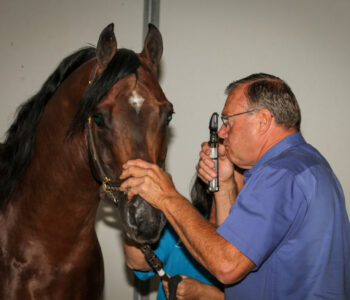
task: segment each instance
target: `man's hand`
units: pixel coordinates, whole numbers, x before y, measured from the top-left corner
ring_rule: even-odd
[[[127,191],[129,199],[138,194],[153,206],[158,209],[162,210],[163,200],[178,195],[178,193],[175,188],[170,174],[165,172],[155,164],[152,164],[139,159],[135,160],[131,160],[123,165],[123,171],[120,177],[122,179],[127,178],[120,187],[121,191]]]
[[[210,219],[215,221],[216,225],[219,226],[225,220],[229,213],[231,207],[244,183],[244,177],[241,171],[237,170],[232,162],[227,158],[225,147],[221,144],[219,144],[218,152],[219,156],[219,191],[214,193],[215,199],[215,209],[213,209]],[[198,176],[200,178],[206,183],[214,179],[217,175],[213,168],[214,168],[214,162],[209,156],[210,152],[210,148],[207,142],[202,144],[202,148],[200,154],[200,159],[196,167]]]
[[[212,180],[218,176],[214,169],[215,164],[213,160],[209,156],[210,152],[210,148],[207,142],[203,142],[200,154],[200,159],[196,167],[198,176],[207,184]],[[228,184],[232,187],[232,184],[234,184],[234,166],[231,161],[227,158],[225,148],[222,144],[219,144],[218,150],[219,160],[219,184],[220,188]]]
[[[214,300],[215,299],[224,299],[224,293],[216,287],[206,284],[202,283],[195,279],[184,275],[182,275],[182,281],[178,285],[176,293],[177,300],[191,300],[210,299]],[[169,299],[168,281],[163,281],[163,286],[167,299]]]

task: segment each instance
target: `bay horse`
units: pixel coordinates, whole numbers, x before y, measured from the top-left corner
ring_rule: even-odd
[[[98,300],[102,294],[104,277],[102,256],[94,225],[100,198],[111,199],[116,203],[125,234],[137,243],[152,243],[157,241],[165,223],[164,215],[138,196],[129,201],[119,189],[123,163],[130,159],[140,158],[163,167],[167,150],[167,129],[173,113],[173,106],[166,98],[157,80],[157,70],[163,49],[162,38],[157,28],[150,24],[142,52],[137,54],[127,49],[118,49],[114,31],[114,25],[110,24],[100,34],[97,46],[81,49],[64,59],[43,85],[40,91],[21,106],[14,122],[9,129],[4,143],[0,145],[0,300],[48,299],[53,300]]]

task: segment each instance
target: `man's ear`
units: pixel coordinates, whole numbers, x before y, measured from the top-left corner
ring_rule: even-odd
[[[273,115],[272,114],[268,109],[264,108],[262,108],[257,112],[258,116],[257,115],[258,119],[259,131],[261,133],[266,133],[270,128],[272,124]]]

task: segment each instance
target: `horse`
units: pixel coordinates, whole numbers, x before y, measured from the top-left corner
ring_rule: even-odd
[[[61,62],[36,95],[26,101],[19,109],[15,120],[7,132],[5,140],[0,146],[0,299],[13,300],[39,299],[62,300],[99,299],[102,293],[104,280],[103,261],[94,226],[96,213],[101,199],[112,200],[116,205],[125,236],[140,244],[157,242],[165,223],[165,216],[137,195],[130,200],[119,190],[122,165],[130,159],[140,158],[164,167],[167,150],[167,137],[168,125],[173,113],[173,106],[166,98],[157,80],[157,72],[163,49],[162,37],[157,28],[150,23],[142,52],[137,54],[131,50],[117,48],[113,22],[101,32],[96,47],[85,47],[68,56]]]

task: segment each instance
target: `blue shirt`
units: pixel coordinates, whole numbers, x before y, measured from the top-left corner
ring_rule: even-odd
[[[159,241],[154,250],[163,263],[163,268],[166,273],[172,276],[177,275],[186,275],[207,284],[219,286],[219,282],[200,264],[195,260],[187,250],[172,227],[167,223]],[[157,274],[153,271],[146,272],[138,271],[134,271],[138,278],[145,280]],[[166,298],[161,282],[159,286],[157,300],[165,300]]]
[[[245,172],[245,184],[232,207],[229,216],[216,231],[236,247],[256,264],[256,268],[238,283],[225,288],[226,299],[263,300],[281,299],[286,300],[337,299],[350,299],[350,227],[341,186],[328,163],[316,149],[306,143],[299,132],[287,137],[273,147],[249,170]]]

